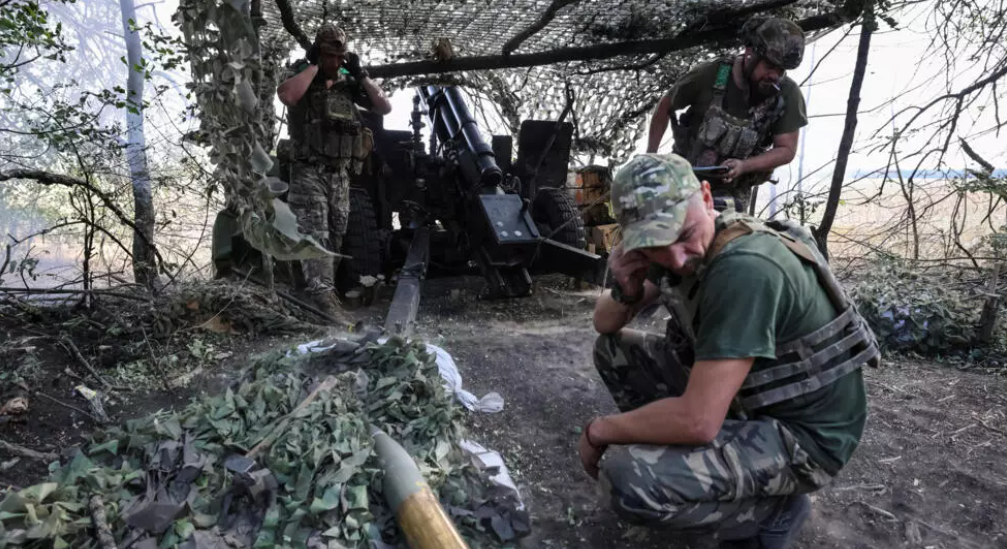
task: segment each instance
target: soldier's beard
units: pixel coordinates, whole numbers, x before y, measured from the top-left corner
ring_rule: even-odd
[[[698,255],[694,255],[689,258],[681,267],[676,274],[685,275],[690,275],[695,273],[701,265],[703,257]]]
[[[763,79],[758,82],[756,88],[761,96],[766,97],[771,97],[778,93],[778,88],[779,84],[777,81],[769,79]]]

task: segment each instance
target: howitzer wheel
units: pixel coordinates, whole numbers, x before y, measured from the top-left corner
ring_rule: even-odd
[[[542,236],[578,249],[586,249],[586,233],[583,220],[577,208],[571,199],[562,188],[540,188],[532,204],[532,216]]]
[[[373,205],[369,193],[364,189],[350,188],[350,210],[346,233],[343,238],[342,253],[352,258],[340,260],[337,275],[337,288],[342,294],[361,285],[360,278],[364,276],[377,276],[382,273],[382,239]]]

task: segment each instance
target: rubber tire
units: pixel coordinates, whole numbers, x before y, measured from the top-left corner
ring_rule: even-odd
[[[543,188],[538,190],[532,205],[532,216],[542,236],[581,250],[586,249],[587,245],[584,223],[579,211],[564,189],[558,188]],[[563,226],[557,233],[550,236],[555,228]]]
[[[341,258],[336,276],[336,285],[339,292],[343,294],[359,285],[360,276],[377,276],[382,273],[382,240],[375,213],[369,194],[364,189],[350,188],[350,210],[348,224],[343,240],[341,253],[351,256],[351,259]]]

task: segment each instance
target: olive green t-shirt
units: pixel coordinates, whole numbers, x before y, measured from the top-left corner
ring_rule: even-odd
[[[733,240],[712,260],[698,282],[682,284],[678,289],[693,298],[695,309],[693,326],[696,336],[695,361],[755,357],[752,372],[765,369],[775,364],[777,342],[788,342],[818,329],[836,317],[836,312],[825,291],[819,284],[813,267],[803,262],[771,234],[756,233]],[[859,443],[866,419],[866,397],[862,374],[859,369],[816,391],[756,410],[755,415],[772,417],[788,427],[813,460],[834,476],[846,463]]]
[[[692,111],[689,132],[690,138],[695,138],[703,118],[713,99],[713,88],[721,62],[718,60],[697,66],[676,82],[671,94],[672,98],[672,115],[677,111],[692,106]],[[808,124],[805,102],[798,85],[785,75],[779,83],[784,101],[784,107],[779,119],[770,127],[773,136],[789,133],[800,129]],[[741,118],[750,118],[750,106],[748,93],[737,86],[733,77],[729,77],[724,97],[724,107],[729,114]]]

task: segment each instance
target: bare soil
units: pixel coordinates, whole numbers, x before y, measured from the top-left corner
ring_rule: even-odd
[[[482,282],[474,279],[432,280],[425,284],[417,334],[453,353],[468,390],[480,395],[493,390],[505,397],[505,410],[496,414],[469,414],[472,438],[502,453],[533,516],[533,534],[520,545],[531,548],[695,548],[711,546],[704,540],[685,540],[663,533],[627,527],[599,503],[595,486],[581,470],[575,449],[580,427],[592,416],[616,411],[590,360],[595,335],[590,320],[596,291],[577,291],[565,278],[539,278],[535,296],[524,299],[486,302],[475,299]],[[898,547],[940,548],[1007,547],[1007,415],[1007,382],[1000,377],[957,370],[934,362],[893,357],[882,370],[867,372],[871,411],[867,432],[854,458],[832,486],[813,495],[814,511],[796,547],[853,548]],[[299,340],[299,336],[239,336],[212,336],[215,347],[232,355],[201,369],[189,384],[170,393],[160,389],[127,393],[107,410],[116,421],[141,416],[159,408],[183,405],[199,393],[218,391],[255,353]],[[80,441],[95,427],[79,413],[33,398],[28,415],[0,426],[0,438],[38,450],[58,451]],[[71,390],[79,382],[62,372],[74,362],[56,345],[42,351],[36,387],[73,405],[87,407]],[[45,464],[23,459],[0,474],[0,486],[26,486],[44,476]],[[32,334],[32,330],[0,316],[0,350]],[[390,288],[372,306],[353,312],[357,318],[379,325],[388,304]],[[661,311],[637,323],[640,328],[661,332],[664,317]],[[0,449],[0,463],[13,457]],[[300,339],[309,340],[318,334],[306,332]],[[3,392],[18,390],[4,382]]]

